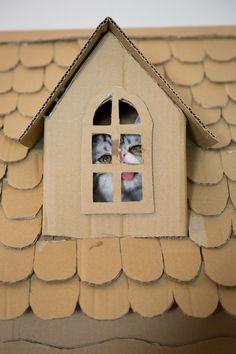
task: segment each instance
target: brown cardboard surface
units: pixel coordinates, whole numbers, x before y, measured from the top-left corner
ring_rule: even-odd
[[[39,130],[35,130],[35,126],[37,126],[42,119],[47,109],[51,105],[58,94],[62,92],[62,87],[65,87],[81,65],[94,48],[105,33],[110,32],[116,37],[129,52],[139,63],[143,69],[147,71],[153,78],[180,108],[186,115],[189,120],[195,138],[199,143],[201,145],[209,146],[214,144],[217,140],[215,136],[211,134],[207,128],[193,112],[174,91],[166,81],[155,69],[137,49],[133,44],[117,25],[111,18],[106,18],[97,28],[94,33],[90,38],[88,42],[81,52],[76,58],[69,68],[67,74],[63,77],[41,109],[39,113],[35,117],[19,140],[27,146],[33,146],[36,140],[41,136],[42,132]]]
[[[189,235],[192,240],[199,245],[206,247],[218,247],[224,244],[229,238],[231,234],[231,222],[232,208],[228,205],[220,215],[214,216],[205,216],[197,214],[193,211],[190,212],[189,221]]]
[[[169,240],[161,239],[160,242],[163,254],[165,267],[165,272],[167,276],[173,279],[180,280],[184,282],[189,281],[195,278],[198,274],[200,270],[201,264],[201,257],[199,248],[192,242],[188,239],[180,241],[176,240]],[[176,260],[181,259],[181,263]]]
[[[64,74],[65,72],[65,68],[61,67],[54,63],[51,63],[45,70],[45,86],[49,91],[53,90],[55,86]]]
[[[4,117],[0,116],[0,128],[2,129],[4,122]]]
[[[147,285],[131,280],[129,280],[129,298],[132,310],[139,313],[142,316],[147,317],[151,317],[155,316],[160,315],[169,309],[172,305],[174,300],[173,295],[171,288],[171,284],[167,280],[164,274],[161,279],[157,282],[153,282],[147,286]]]
[[[205,53],[203,41],[200,40],[196,41],[189,39],[184,39],[186,40],[170,41],[170,47],[173,54],[175,58],[176,58],[183,62],[188,62],[193,63],[202,62],[205,56]]]
[[[54,48],[55,54],[55,61],[59,66],[68,67],[73,61],[77,55],[78,53],[79,47],[77,41],[66,41],[68,42],[62,41],[58,41],[57,43],[56,41]]]
[[[235,288],[228,287],[224,287],[220,286],[219,289],[219,296],[221,303],[223,307],[229,314],[234,315],[236,314],[236,303]]]
[[[4,122],[4,134],[8,137],[17,140],[24,130],[29,123],[29,121],[28,117],[25,117],[20,114],[16,109],[12,114],[6,116]]]
[[[208,249],[202,248],[203,257],[205,262],[205,272],[211,279],[219,284],[226,286],[234,286],[236,283],[235,265],[236,261],[235,252],[236,254],[236,240],[232,237],[226,244],[223,248],[212,249]],[[222,266],[222,259],[224,259],[224,266]]]
[[[223,85],[214,83],[206,79],[204,79],[201,83],[192,87],[191,88],[192,94],[196,102],[204,107],[209,108],[225,107],[228,101],[228,97],[226,93]],[[209,93],[210,92],[213,94],[209,95]]]
[[[48,96],[49,95],[49,91],[44,87],[39,91],[35,93],[33,93],[21,94],[18,96],[17,107],[19,111],[23,116],[32,117],[37,113],[41,106]],[[45,86],[46,84],[46,79],[47,77],[45,72],[45,74]],[[47,66],[46,71],[48,67],[49,69],[49,66]]]
[[[123,74],[120,80],[122,87],[112,86],[107,90],[100,92],[88,101],[83,117],[81,143],[81,158],[80,162],[81,168],[81,192],[81,213],[86,214],[138,214],[153,213],[154,209],[153,166],[153,160],[152,137],[155,132],[153,132],[153,120],[145,103],[142,99],[142,89],[139,95],[129,93],[133,91],[132,76],[129,79],[129,69],[127,69],[128,75]],[[136,164],[132,165],[121,164],[119,157],[119,148],[115,145],[120,139],[121,133],[128,134],[140,134],[142,143],[142,156],[143,162],[139,165]],[[92,143],[88,143],[94,133],[104,132],[104,128],[106,133],[111,135],[113,143],[113,150],[112,165],[91,164],[90,159],[92,155]],[[130,203],[124,203],[121,199],[121,172],[140,172],[142,175],[142,192],[143,196],[141,200]],[[93,198],[93,174],[97,172],[103,172],[106,171],[111,172],[113,180],[113,203],[94,203]],[[121,99],[132,103],[141,118],[140,124],[136,125],[125,125],[120,124],[119,111],[119,103]],[[112,97],[111,126],[103,127],[93,125],[94,114],[99,106],[109,97]],[[122,63],[118,63],[119,66],[125,65],[129,67],[125,59],[121,56]]]
[[[234,353],[236,344],[236,340],[231,338],[220,338],[210,339],[206,341],[192,344],[189,344],[175,348],[166,346],[161,346],[157,343],[151,343],[136,339],[125,339],[121,338],[119,339],[112,339],[108,341],[89,345],[85,348],[81,347],[69,349],[48,347],[44,344],[36,343],[21,342],[17,343],[17,351],[19,354],[27,352],[34,354],[39,354],[43,352],[46,354],[57,354],[61,353],[70,354],[84,354],[88,353],[95,354],[101,354],[105,353],[116,354],[118,350],[121,353],[127,350],[129,353],[144,354],[186,354],[190,352],[196,354],[200,352],[204,354],[221,354],[223,349],[230,354]],[[10,342],[1,344],[0,349],[3,353],[11,354],[15,353],[16,344]]]
[[[235,70],[236,72],[236,61],[231,61],[227,62],[222,65],[221,66],[221,70],[219,70],[219,67],[220,63],[218,63],[210,59],[206,59],[204,62],[206,77],[207,75],[208,79],[214,82],[231,82],[235,81],[236,77]]]
[[[155,239],[144,240],[137,238],[125,238],[120,241],[121,246],[122,262],[122,266],[123,270],[127,276],[135,280],[143,282],[147,282],[155,280],[160,278],[163,272],[163,263],[161,250],[159,241]]]
[[[202,271],[201,273],[195,282],[191,283],[187,286],[178,282],[172,283],[174,295],[176,301],[183,312],[189,316],[195,316],[193,317],[203,318],[207,317],[214,312],[218,304],[217,289],[215,285]]]
[[[204,43],[204,47],[207,54],[211,59],[219,61],[227,61],[235,58],[236,56],[235,40],[233,39],[221,40],[223,39],[213,39],[209,40],[205,40]]]
[[[211,148],[216,149],[217,149],[228,146],[229,145],[231,141],[230,128],[225,122],[222,118],[221,120],[220,120],[216,123],[212,125],[211,126],[211,130],[214,131],[215,134],[218,134],[219,139],[217,144],[213,147]]]
[[[36,187],[40,183],[42,179],[43,167],[43,161],[42,150],[36,149],[29,152],[27,158],[17,164],[10,164],[8,167],[8,184],[13,187],[19,189],[32,189]]]
[[[202,116],[204,122],[211,125],[216,133],[219,135],[221,142],[216,146],[217,150],[216,151],[200,150],[204,153],[206,152],[209,158],[205,158],[206,162],[202,163],[202,158],[204,161],[204,156],[196,162],[192,171],[195,181],[193,181],[194,188],[199,188],[196,184],[201,183],[201,187],[206,187],[205,192],[208,187],[215,187],[219,184],[218,179],[222,172],[226,174],[227,185],[231,185],[230,192],[234,201],[234,184],[228,182],[228,178],[233,181],[235,181],[235,168],[233,148],[236,141],[236,130],[233,116],[234,112],[233,103],[236,99],[235,90],[235,84],[222,82],[212,86],[212,92],[205,93],[216,99],[216,106],[218,98],[214,91],[220,87],[224,98],[226,94],[227,104],[223,110],[222,118],[220,115],[221,108],[206,108],[202,106],[203,102],[202,101],[197,106],[194,95],[192,99],[191,86],[186,86],[172,85],[175,87],[176,91],[180,93],[192,107],[193,111],[199,112],[199,116]],[[230,251],[231,245],[227,251],[228,245],[226,241],[229,239],[231,230],[230,225],[231,221],[233,224],[233,231],[235,235],[236,224],[235,219],[236,212],[229,199],[228,204],[218,215],[212,216],[197,214],[193,212],[190,215],[190,228],[189,232],[192,239],[199,247],[199,252],[204,251],[204,248],[211,248],[212,254],[212,259],[216,258],[214,262],[211,260],[211,267],[207,266],[209,272],[210,267],[212,271],[208,273],[216,276],[210,280],[219,288],[218,281],[224,280],[228,280],[228,272],[234,273],[234,256],[230,256]],[[2,127],[5,122],[5,126],[1,133],[6,134],[11,127],[10,135],[14,136],[18,132],[21,121],[18,121],[16,114],[14,119],[8,118],[10,110],[15,108],[17,106],[23,117],[31,117],[40,105],[40,103],[36,104],[36,100],[40,100],[41,95],[46,97],[49,92],[43,89],[34,93],[16,94],[13,87],[9,92],[9,81],[8,83],[3,80],[4,92],[0,93],[1,109],[3,114],[0,118],[0,126]],[[12,220],[7,218],[2,209],[0,210],[0,241],[8,247],[20,248],[24,248],[34,243],[40,232],[41,220],[40,212],[35,219]],[[216,326],[221,326],[221,331],[215,332],[218,337],[223,334],[228,336],[232,335],[233,321],[230,325],[226,325],[223,319],[215,317],[219,312],[219,307],[213,315],[209,309],[208,313],[210,316],[207,320],[212,322],[206,322],[202,319],[198,326],[195,330],[190,330],[189,326],[187,325],[183,328],[179,318],[171,319],[168,325],[168,330],[163,330],[168,338],[174,341],[180,341],[181,335],[188,339],[193,338],[191,341],[193,342],[201,339],[199,334],[204,332],[205,339],[208,334],[210,338],[214,337],[213,332],[209,335],[209,330]],[[149,279],[157,277],[158,273],[162,271],[158,264],[161,265],[163,257],[155,246],[155,252],[150,252],[150,258],[148,263],[148,247],[145,247],[145,240],[150,241],[147,239],[143,240],[141,239],[143,246],[142,258],[140,254],[136,259],[130,255],[130,247],[129,250],[129,266],[130,274],[127,273],[128,280],[135,278]],[[19,188],[27,187],[28,182],[22,184],[22,173],[18,174],[18,168],[16,167],[19,163],[19,172],[21,163],[23,165],[28,162],[22,156],[19,161],[17,157],[18,151],[18,144],[11,145],[12,139],[6,139],[2,145],[2,149],[0,149],[0,154],[4,156],[8,161],[9,155],[11,163],[4,163],[4,167],[0,162],[0,180],[3,174],[5,179],[4,184],[10,179],[10,174],[7,173],[12,169],[8,167],[14,166],[13,171],[16,171],[13,174],[16,186],[17,186],[19,177]],[[140,304],[140,298],[146,298],[146,292],[149,294],[148,301],[153,304],[153,308],[148,308],[148,304],[141,302],[140,308],[137,307],[136,311],[145,313],[145,309],[151,315],[151,311],[155,312],[155,290],[161,283],[161,278],[159,278],[152,282],[146,280],[145,284],[138,284],[135,289],[140,285],[142,286],[142,296],[139,297],[136,291],[137,300]],[[233,59],[233,51],[231,55],[229,50],[222,51],[221,40],[224,44],[223,45],[227,46],[226,42],[231,41],[229,38],[222,37],[223,35],[215,31],[215,36],[221,36],[220,44],[211,37],[207,33],[208,40],[204,42],[205,50],[207,54],[207,46],[214,41],[214,46],[219,46],[219,52],[222,52],[222,59],[214,59],[213,54],[212,55],[212,59],[217,62],[219,71],[225,72],[225,63]],[[230,288],[222,286],[220,289],[218,297],[226,311],[235,314],[234,289],[235,285],[231,285],[235,282],[231,275],[230,279]],[[182,41],[176,37],[174,40],[177,48],[179,42],[183,48],[179,50],[184,54],[178,54],[171,48],[168,60],[170,61],[177,59],[182,63],[189,62],[187,56],[189,55],[194,57],[194,49],[190,47],[186,51],[187,54],[184,53],[184,41]],[[72,342],[78,344],[74,341],[78,338],[78,335],[86,337],[84,328],[81,322],[75,326],[74,335],[68,332],[67,333],[68,335],[63,338],[69,347]],[[193,313],[188,305],[189,299],[188,295],[185,298],[186,304],[181,306],[186,309],[194,316],[198,316],[200,312],[207,314],[206,308],[202,302],[201,297],[204,301],[204,292],[202,289],[202,295],[198,295],[198,300],[196,301],[199,312]],[[142,333],[150,332],[157,336],[160,332],[160,325],[156,328],[153,326],[155,318],[150,319],[151,323],[148,328],[145,329],[144,320],[139,316],[142,329]],[[211,159],[209,156],[219,156],[219,152],[221,157],[221,172],[219,168],[215,169],[215,173],[211,174],[208,168],[212,162],[215,166],[216,157]],[[116,256],[117,264],[121,264],[121,268],[124,273],[127,264],[124,261],[123,253],[126,252],[121,248],[119,256]],[[103,282],[107,282],[109,278],[112,278],[111,284],[115,284],[117,279],[112,272],[106,272],[102,280]],[[196,282],[196,287],[201,286],[197,284],[198,276],[189,282],[180,282],[187,288],[186,292],[191,293],[191,289],[188,285],[192,285]],[[134,329],[134,323],[129,322],[131,314],[130,312],[128,316],[123,318],[125,322],[122,326],[127,333],[129,324]],[[164,43],[163,47],[172,47],[172,38],[165,36],[161,38],[161,42]],[[180,327],[184,334],[175,330],[173,335],[168,331],[172,322],[176,322],[176,327]],[[8,314],[8,318],[13,318],[21,314],[24,310],[23,306],[20,310]],[[12,336],[16,336],[23,331],[23,326],[21,326],[21,331],[16,331],[13,323],[13,328],[10,332]],[[73,256],[66,262],[69,262],[63,266],[68,269],[70,264],[75,261],[75,255],[73,252]],[[13,72],[17,64],[14,64],[14,67],[7,71],[6,77],[11,75],[14,82],[14,77]],[[9,320],[1,327],[0,336],[3,334],[8,325]],[[204,40],[204,38],[195,38],[197,37],[191,39],[196,45]],[[56,271],[52,273],[50,267],[47,268],[51,278],[57,277]],[[181,257],[173,257],[173,261],[177,264],[177,270],[179,262],[181,264]],[[40,66],[43,70],[47,70],[50,64],[45,64],[41,61]],[[67,282],[65,285],[64,280],[57,280],[58,283],[63,282],[64,294],[66,294],[67,288]],[[162,283],[163,293],[168,294],[164,290],[164,288],[168,287],[171,281],[167,279],[165,286]],[[160,53],[154,52],[147,44],[146,51],[152,53],[157,56]],[[199,212],[204,213],[207,208],[207,203],[202,209],[199,201]],[[109,262],[106,262],[107,268],[114,270],[113,266],[109,267],[113,260],[109,258]],[[54,286],[54,280],[42,282],[42,284],[50,285]],[[98,257],[97,264],[99,268],[99,263],[105,264],[105,260]],[[5,308],[6,302],[4,298],[1,300],[0,307]],[[79,38],[79,42],[78,47],[81,47],[81,43],[85,41],[85,38]],[[42,46],[42,54],[43,52],[43,46],[49,44],[41,41],[38,45]],[[57,332],[60,333],[60,338],[61,336],[62,327],[59,323]],[[53,52],[53,57],[52,62],[56,67],[60,69],[59,65],[54,63],[55,56]],[[55,340],[54,344],[58,343],[55,339],[56,337],[54,333],[49,341]],[[214,188],[214,192],[217,196],[219,190],[221,192],[221,188]],[[228,294],[227,290],[233,290],[229,293],[233,295],[223,296],[224,291]],[[51,300],[47,299],[47,308],[53,301],[53,296]],[[157,37],[153,36],[151,40],[153,44],[157,41]],[[53,322],[49,321],[49,330],[50,328],[50,323],[52,323],[51,327],[55,327],[55,319]],[[107,321],[98,321],[99,326],[104,325]],[[157,299],[160,303],[164,302],[165,298],[164,297]],[[145,42],[148,37],[143,36],[140,42]],[[200,62],[200,55],[196,55],[196,62]],[[104,286],[102,285],[98,285],[88,284],[88,286],[93,287]],[[141,253],[141,248],[136,245],[135,247],[137,255],[139,248]],[[207,283],[204,283],[205,290],[207,294],[208,287]],[[183,76],[186,76],[185,67],[183,64]],[[18,50],[17,57],[18,55],[17,63],[20,61],[20,55]],[[99,334],[99,339],[102,335],[101,330],[96,330]],[[29,66],[34,59],[29,58],[28,63]],[[25,298],[29,296],[29,291],[25,291]],[[93,332],[91,335],[94,336],[94,332],[90,328],[87,333]],[[149,291],[149,286],[153,286],[153,292]],[[31,326],[33,331],[35,327],[35,321]],[[21,48],[21,45],[17,42],[16,47]],[[112,218],[108,221],[113,224],[114,220]],[[81,314],[79,307],[76,315]],[[106,328],[111,327],[109,320]],[[31,66],[31,70],[37,69],[37,67]],[[19,263],[24,262],[23,256],[19,262]],[[47,277],[46,267],[43,270]],[[57,41],[49,43],[53,46]],[[208,53],[205,58],[202,59],[202,63],[207,56],[211,56]],[[32,164],[31,168],[34,169],[37,167]],[[139,277],[137,269],[141,269]],[[204,64],[203,66],[204,74],[206,76]],[[19,297],[24,297],[19,291]],[[24,181],[26,181],[28,177],[26,174]],[[105,224],[105,220],[103,219],[101,224]],[[144,269],[142,270],[141,263],[143,263]],[[53,309],[50,314],[53,318]],[[11,58],[9,58],[9,63],[12,63]],[[6,148],[11,150],[6,153]],[[177,240],[182,243],[182,238]],[[156,269],[151,269],[151,264]],[[49,339],[50,329],[47,334]],[[10,202],[14,205],[14,199]],[[22,207],[25,207],[24,203],[22,201]],[[136,262],[136,268],[132,265]],[[226,273],[222,274],[222,268]],[[72,182],[69,178],[67,183]],[[164,262],[163,267],[165,272],[165,264]],[[197,159],[196,158],[193,153],[193,159]],[[132,237],[130,244],[134,241]],[[182,281],[178,279],[173,282]],[[172,297],[173,295],[173,290],[171,287]],[[65,67],[60,67],[64,71]],[[212,209],[212,204],[208,206]],[[122,238],[120,241],[121,245],[123,240]],[[112,251],[113,253],[116,248],[113,248]],[[40,297],[40,287],[38,297]],[[131,298],[129,298],[129,303],[131,303]],[[17,304],[17,299],[13,301]],[[195,317],[193,321],[198,321]],[[40,332],[46,332],[38,330],[40,336]],[[108,224],[107,222],[106,227],[108,230]],[[99,243],[100,239],[95,240]],[[18,284],[22,283],[19,279]],[[45,76],[43,79],[45,85]],[[169,314],[171,315],[172,311],[170,310]],[[204,269],[203,263],[201,268]],[[2,39],[2,35],[0,32],[0,36]],[[162,64],[161,70],[163,70],[163,66]],[[207,101],[210,97],[206,97]],[[217,252],[221,250],[221,254]],[[4,257],[0,258],[4,261]],[[17,261],[13,261],[14,265]],[[9,283],[5,286],[9,287]],[[14,282],[11,286],[15,286]],[[192,215],[195,218],[192,220]],[[63,274],[63,269],[60,274]],[[158,242],[157,240],[150,240]],[[6,291],[9,292],[10,288]],[[54,253],[52,248],[52,254]],[[137,282],[133,283],[137,285]],[[232,316],[232,322],[234,319]],[[162,309],[164,310],[165,305]],[[186,44],[187,49],[188,44]],[[199,167],[201,166],[203,170]],[[173,176],[171,182],[173,181]]]
[[[6,114],[8,114],[14,111],[16,107],[17,101],[17,94],[13,91],[12,91],[0,95],[0,113],[1,115]]]
[[[80,306],[84,313],[91,317],[95,319],[102,320],[116,319],[121,317],[128,313],[129,309],[128,292],[128,283],[126,277],[122,275],[116,282],[98,287],[92,287],[84,283],[80,283],[80,293],[79,302]]]
[[[236,101],[236,84],[234,83],[228,83],[230,84],[226,84],[226,90],[230,97],[235,101]]]
[[[1,44],[0,49],[1,49],[0,68],[1,71],[4,71],[9,69],[15,67],[18,62],[18,46],[13,44]]]
[[[202,81],[204,72],[203,71],[201,64],[195,64],[189,63],[191,64],[182,63],[177,60],[171,60],[165,64],[165,70],[168,77],[168,78],[176,84],[181,85],[194,85],[199,83]]]
[[[186,236],[186,191],[185,180],[186,176],[185,157],[185,117],[167,96],[128,53],[110,32],[102,40],[87,61],[85,65],[64,96],[57,108],[45,122],[44,196],[44,223],[43,230],[44,234],[51,235],[79,237],[128,236]],[[81,164],[83,169],[84,156],[80,161],[81,147],[82,123],[86,106],[97,93],[113,86],[123,86],[134,95],[138,96],[144,101],[155,124],[153,128],[153,182],[155,209],[154,214],[150,209],[149,202],[144,200],[145,204],[141,212],[145,213],[147,208],[148,215],[114,215],[108,220],[106,215],[84,215],[79,195],[82,186],[82,193],[90,193],[85,188],[90,189],[90,184],[86,185],[88,173],[82,185]],[[80,91],[80,85],[87,87],[88,78],[97,76],[97,84],[86,90]],[[112,206],[103,204],[99,211],[103,213]],[[172,141],[173,149],[169,149],[169,135],[173,136]],[[112,63],[116,69],[110,72],[107,68],[112,65],[107,63]],[[132,214],[134,206],[124,206]],[[127,66],[125,78],[122,73],[123,65]],[[97,74],[97,64],[101,67],[101,76]],[[165,175],[161,168],[165,163]],[[70,107],[70,116],[68,120],[68,107]],[[60,144],[63,136],[64,145]],[[176,177],[173,181],[173,172]],[[77,150],[76,154],[70,153]],[[146,184],[146,188],[152,188]],[[151,190],[147,190],[150,196]],[[168,192],[169,198],[165,198]],[[68,207],[64,208],[65,202]],[[170,163],[166,163],[167,158]]]
[[[78,273],[81,280],[90,283],[97,284],[101,284],[109,282],[113,280],[118,276],[121,271],[121,267],[120,246],[118,239],[108,239],[90,240],[77,240],[77,261]],[[109,267],[106,265],[109,264]]]
[[[229,188],[230,198],[235,208],[236,208],[236,183],[232,181],[228,180],[228,184]]]
[[[20,250],[9,248],[1,244],[0,245],[0,256],[2,261],[0,267],[0,278],[1,282],[15,282],[26,279],[32,272],[33,268],[34,247],[25,248],[24,250]]]
[[[196,183],[210,184],[214,184],[219,182],[223,177],[223,172],[220,153],[217,151],[209,151],[211,150],[206,151],[200,148],[188,139],[187,146],[187,172],[188,178]]]
[[[0,163],[0,181],[4,176],[6,171],[6,167],[7,167],[5,163],[1,162]]]
[[[229,101],[227,105],[227,106],[222,109],[222,114],[225,120],[230,124],[236,125],[236,105],[234,101]]]
[[[175,90],[178,94],[186,103],[186,105],[187,103],[190,107],[192,103],[192,95],[189,87],[185,86],[183,86],[175,85],[173,82],[172,85]]]
[[[231,125],[230,128],[230,132],[232,141],[235,142],[236,142],[236,127]]]
[[[29,190],[22,190],[16,189],[5,183],[4,183],[2,195],[2,206],[5,213],[8,218],[13,219],[17,219],[34,218],[37,213],[38,213],[42,206],[42,183],[37,186],[33,189]]]
[[[1,130],[0,133],[0,160],[3,161],[8,162],[12,162],[19,161],[25,158],[28,152],[28,149],[21,144],[5,136],[3,132]]]
[[[227,26],[197,26],[185,27],[187,26],[179,27],[167,27],[159,28],[161,27],[133,28],[125,28],[125,32],[131,37],[137,39],[150,39],[162,38],[163,40],[172,39],[192,39],[196,38],[199,42],[200,37],[207,38],[212,40],[216,39],[216,46],[218,41],[226,41],[230,40],[229,37],[234,37],[236,33],[235,25]],[[44,30],[22,31],[2,31],[0,34],[0,41],[2,44],[7,43],[9,44],[23,41],[32,42],[39,41],[44,42],[56,40],[63,40],[65,41],[78,38],[83,41],[92,34],[92,29],[72,29],[66,30],[58,29],[56,30]]]
[[[200,116],[201,116],[205,124],[210,125],[215,123],[220,120],[221,116],[221,109],[217,108],[205,108],[199,105],[195,102],[192,102],[191,106],[194,111]]]
[[[197,214],[208,215],[220,215],[225,208],[229,196],[226,177],[224,177],[218,184],[214,185],[199,185],[188,182],[188,198],[190,205],[191,209],[195,211]]]
[[[35,314],[39,317],[43,319],[61,318],[70,316],[74,311],[76,306],[79,293],[79,281],[77,276],[69,280],[62,282],[58,282],[48,283],[38,279],[36,276],[33,276],[31,280],[30,304]],[[50,303],[50,306],[47,305]]]
[[[20,65],[15,69],[14,74],[14,80],[13,87],[16,92],[23,93],[27,93],[39,91],[41,89],[43,82],[43,69],[39,68],[32,70]]]
[[[220,308],[210,317],[203,319],[192,318],[183,314],[179,308],[175,307],[165,314],[151,318],[146,318],[134,313],[129,313],[129,315],[113,321],[98,321],[91,319],[82,313],[76,313],[69,318],[61,319],[55,319],[52,321],[45,321],[35,316],[32,312],[28,311],[22,316],[14,320],[4,321],[0,322],[0,342],[16,341],[15,345],[19,344],[19,339],[24,339],[28,342],[39,343],[43,343],[51,347],[60,347],[64,348],[81,347],[86,347],[90,343],[104,342],[108,341],[112,338],[138,338],[147,342],[153,342],[172,347],[184,346],[188,343],[194,343],[206,341],[213,338],[228,337],[235,338],[236,322],[234,317],[229,315]]]
[[[165,62],[169,60],[171,55],[170,50],[168,44],[161,40],[140,40],[136,42],[137,46],[140,51],[140,52],[145,53],[145,55],[150,62],[154,64],[159,64]]]
[[[19,283],[8,285],[10,284],[5,284],[1,283],[0,286],[0,320],[6,320],[17,317],[23,314],[28,307],[29,303],[28,299],[29,289],[30,284],[28,280]]]
[[[43,45],[40,43],[33,43],[31,44],[27,43],[23,43],[20,47],[20,52],[19,54],[22,64],[27,67],[38,67],[42,66],[47,65],[52,61],[53,57],[53,45],[50,43],[44,43]]]
[[[76,269],[76,241],[54,241],[50,242],[44,241],[38,241],[35,250],[34,269],[36,276],[40,279],[45,281],[58,280],[62,280],[66,279],[71,278],[75,275]]]
[[[229,178],[230,179],[234,181],[236,180],[236,149],[235,145],[232,144],[226,148],[221,150],[222,165],[223,165],[224,172]]]
[[[10,91],[12,87],[13,75],[12,71],[8,71],[10,72],[0,72],[0,93],[2,93]]]
[[[41,213],[39,212],[35,218],[30,220],[12,220],[7,218],[4,213],[2,208],[0,208],[0,230],[1,228],[0,239],[1,243],[9,247],[13,247],[22,248],[33,244],[41,232]]]
[[[236,234],[236,211],[234,210],[232,214],[232,228],[233,230],[232,229],[233,233],[234,237]]]

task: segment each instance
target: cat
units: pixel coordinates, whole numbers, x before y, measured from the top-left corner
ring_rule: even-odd
[[[120,144],[120,162],[128,164],[138,164],[142,163],[141,135],[132,134],[122,134]],[[132,172],[123,172],[121,175],[121,201],[140,201],[142,198],[142,176],[140,173]],[[98,134],[93,136],[92,147],[92,157],[93,163],[109,164],[112,163],[112,143],[111,136],[107,134]],[[112,173],[96,173],[93,180],[94,184],[93,189],[94,202],[109,202],[113,201],[113,196]],[[139,122],[137,118],[135,123]]]

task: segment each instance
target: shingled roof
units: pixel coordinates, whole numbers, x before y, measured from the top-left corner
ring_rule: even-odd
[[[127,30],[137,46],[164,76],[184,100],[201,118],[218,139],[218,144],[205,151],[190,140],[188,146],[189,239],[141,239],[137,238],[86,240],[54,239],[41,235],[42,192],[43,178],[43,141],[30,150],[17,142],[20,136],[82,47],[90,33],[84,31],[20,33],[1,33],[0,60],[0,174],[1,182],[0,241],[0,319],[14,318],[21,315],[30,307],[37,316],[45,319],[70,316],[74,311],[82,311],[92,318],[109,319],[121,317],[131,310],[147,317],[158,315],[169,310],[175,301],[186,315],[197,317],[209,317],[220,303],[227,312],[236,315],[236,210],[236,27],[218,28]],[[86,269],[81,267],[81,262],[86,262]],[[63,263],[63,270],[58,266]]]

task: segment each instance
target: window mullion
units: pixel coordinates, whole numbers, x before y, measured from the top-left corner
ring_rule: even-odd
[[[112,162],[113,182],[113,202],[118,203],[120,202],[121,198],[121,177],[120,162],[119,153],[120,139],[119,118],[119,97],[115,94],[114,93],[112,100],[112,123],[111,128],[112,132],[112,140],[113,158]]]

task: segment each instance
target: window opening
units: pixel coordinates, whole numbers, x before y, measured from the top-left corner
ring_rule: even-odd
[[[93,173],[93,201],[96,202],[112,202],[113,200],[113,185],[112,174],[110,173]]]
[[[83,213],[88,214],[136,214],[153,212],[154,208],[153,196],[152,165],[152,129],[153,123],[147,108],[140,98],[135,95],[130,94],[120,87],[114,87],[110,90],[107,90],[99,94],[91,100],[84,118],[82,148],[82,178],[81,185],[82,207]]]
[[[120,143],[120,159],[121,163],[132,164],[141,164],[142,162],[142,150],[141,139],[141,135],[137,134],[121,134]]]
[[[119,100],[119,114],[120,124],[135,124],[140,123],[140,119],[137,111],[134,106],[130,103],[124,100]]]
[[[93,121],[93,125],[111,125],[111,118],[112,102],[111,98],[101,104],[96,111],[94,117]]]
[[[107,134],[94,134],[92,138],[92,160],[93,164],[101,163],[102,164],[108,164],[112,163],[112,140],[111,135]]]
[[[137,172],[123,172],[121,175],[121,198],[122,202],[137,201],[139,201],[143,199],[142,185],[142,174]]]

